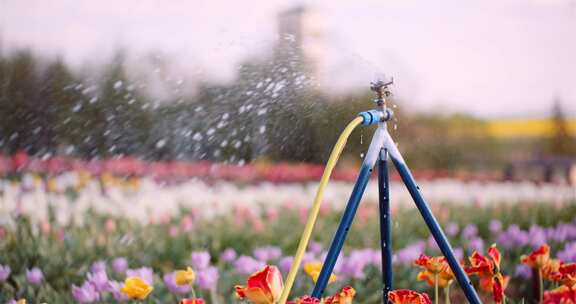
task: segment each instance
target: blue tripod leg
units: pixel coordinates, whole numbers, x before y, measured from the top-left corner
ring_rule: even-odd
[[[320,298],[324,292],[329,279],[333,271],[335,264],[355,215],[359,204],[373,169],[370,165],[363,164],[353,190],[341,219],[341,220],[326,257],[321,271],[312,294],[313,297]]]
[[[383,289],[383,304],[388,304],[388,294],[393,288],[392,252],[392,234],[390,204],[390,188],[388,166],[388,153],[386,149],[382,149],[380,155],[378,163],[378,174],[379,196],[380,226],[381,248],[382,267]]]
[[[397,154],[391,152],[391,158],[402,180],[406,186],[418,209],[426,223],[435,240],[446,259],[454,274],[468,301],[473,304],[482,304],[471,282],[454,255],[452,248],[442,230],[423,197],[409,169],[398,152],[397,148],[394,147]]]

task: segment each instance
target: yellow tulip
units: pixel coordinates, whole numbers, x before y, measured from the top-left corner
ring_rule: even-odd
[[[20,299],[15,303],[20,304],[26,304],[27,303],[26,299]]]
[[[194,282],[195,278],[195,274],[191,267],[187,267],[187,269],[186,270],[182,270],[176,271],[175,276],[175,281],[177,285],[182,285],[191,284]]]
[[[316,283],[320,274],[322,267],[322,263],[316,262],[309,262],[311,263],[306,263],[304,266],[304,270],[312,279],[314,283]],[[332,283],[336,281],[337,279],[336,275],[333,272],[330,276],[328,283]]]
[[[146,283],[145,281],[138,277],[128,277],[125,281],[124,287],[122,287],[121,292],[127,295],[131,299],[143,300],[153,291],[153,287]]]

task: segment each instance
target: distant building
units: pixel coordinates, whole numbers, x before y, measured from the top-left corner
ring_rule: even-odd
[[[321,16],[318,11],[302,6],[298,6],[280,12],[278,16],[278,41],[275,51],[275,58],[278,60],[301,60],[310,76],[316,78],[320,77],[319,73],[322,69],[322,65],[325,64],[324,56],[326,51],[325,33],[324,24]]]

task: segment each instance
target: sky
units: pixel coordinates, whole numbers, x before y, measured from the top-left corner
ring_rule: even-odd
[[[317,40],[324,58],[320,81],[324,89],[337,92],[350,89],[367,90],[370,81],[383,74],[395,77],[394,94],[416,111],[466,112],[483,117],[544,117],[550,114],[553,100],[559,99],[570,116],[576,116],[576,0],[473,0],[467,1],[445,0],[328,0],[306,1],[279,0],[243,1],[198,0],[0,0],[0,38],[5,49],[28,47],[47,56],[61,56],[77,67],[102,62],[121,48],[134,57],[159,54],[180,72],[215,81],[229,81],[235,77],[238,64],[247,58],[265,56],[278,38],[276,19],[278,12],[299,5],[311,8],[318,22],[321,34]]]

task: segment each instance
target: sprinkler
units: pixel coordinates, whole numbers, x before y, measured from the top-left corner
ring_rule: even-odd
[[[412,174],[387,129],[386,122],[393,118],[393,112],[386,107],[386,100],[391,94],[389,87],[393,84],[393,80],[387,81],[379,80],[371,83],[370,89],[375,92],[376,109],[359,113],[357,117],[349,123],[340,136],[333,149],[322,177],[289,273],[279,303],[285,304],[288,298],[318,216],[324,192],[332,172],[349,136],[355,128],[361,124],[365,126],[378,125],[376,129],[361,167],[350,197],[341,218],[311,296],[321,298],[334,268],[370,177],[377,164],[378,172],[379,208],[382,261],[382,303],[388,304],[388,293],[393,289],[392,254],[392,231],[390,207],[390,183],[388,169],[389,158],[395,167],[432,235],[454,274],[468,301],[473,304],[480,304],[481,302],[470,280],[454,255],[453,249],[423,196]]]

